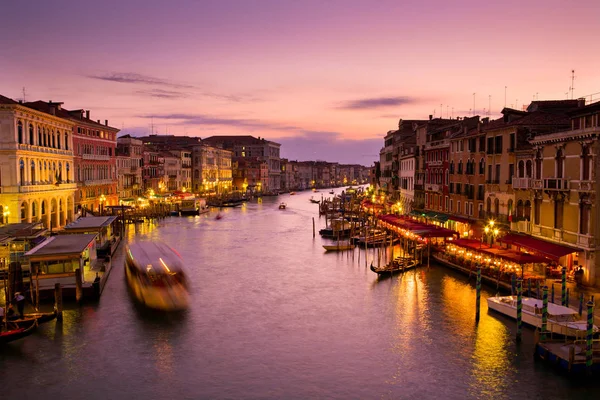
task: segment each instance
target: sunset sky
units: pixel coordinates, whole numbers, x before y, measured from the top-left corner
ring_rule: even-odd
[[[597,45],[600,34],[600,0],[561,1],[553,0],[537,1],[353,1],[252,0],[240,1],[127,1],[52,1],[11,1],[3,3],[0,27],[0,94],[16,99],[33,100],[62,101],[67,109],[90,109],[92,119],[109,120],[109,124],[133,135],[154,133],[199,136],[247,134],[282,143],[282,157],[303,160],[322,160],[371,165],[378,157],[386,132],[397,127],[398,119],[426,119],[429,114],[446,117],[488,113],[495,118],[505,104],[519,109],[536,97],[540,100],[570,98],[571,70],[575,69],[574,96],[600,101],[600,52]]]

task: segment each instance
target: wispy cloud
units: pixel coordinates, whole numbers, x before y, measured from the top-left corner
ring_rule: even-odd
[[[155,89],[143,90],[139,90],[135,92],[137,94],[156,98],[167,99],[180,99],[190,97],[187,93],[180,92],[178,91],[166,90],[154,88]]]
[[[113,72],[100,75],[88,75],[89,78],[113,82],[129,84],[159,85],[172,87],[173,88],[193,88],[193,86],[181,84],[158,78],[136,73],[130,73]]]
[[[388,97],[370,98],[354,100],[348,101],[337,107],[338,109],[351,110],[360,110],[377,109],[403,105],[412,104],[416,103],[418,100],[414,98],[406,96],[401,96],[397,97]]]

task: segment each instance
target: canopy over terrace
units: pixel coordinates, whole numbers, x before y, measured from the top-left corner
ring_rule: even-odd
[[[455,246],[463,247],[503,259],[520,265],[534,263],[547,263],[549,260],[543,257],[533,255],[499,247],[491,247],[486,244],[482,244],[479,240],[465,239],[457,239],[452,242]]]
[[[405,217],[401,217],[391,214],[379,216],[379,219],[391,229],[397,228],[408,232],[422,238],[440,238],[451,237],[457,235],[455,231],[434,225],[420,223],[409,219]]]
[[[579,252],[580,250],[575,248],[535,238],[527,235],[510,233],[497,240],[501,242],[525,248],[530,251],[537,253],[554,261],[558,261],[562,257],[572,253]]]

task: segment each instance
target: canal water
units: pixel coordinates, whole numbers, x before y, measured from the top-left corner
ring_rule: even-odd
[[[41,326],[37,334],[0,349],[0,392],[3,399],[245,399],[296,399],[319,398],[354,399],[388,398],[399,399],[518,399],[593,398],[600,392],[599,383],[573,382],[533,357],[533,331],[525,328],[522,344],[515,344],[515,322],[489,313],[483,299],[481,320],[476,325],[474,280],[440,266],[424,267],[380,281],[366,266],[364,250],[340,253],[325,253],[317,230],[325,224],[318,216],[318,205],[309,202],[310,197],[330,194],[302,192],[294,196],[284,195],[222,211],[223,219],[215,220],[216,211],[197,217],[173,217],[151,224],[131,225],[126,239],[163,241],[178,250],[187,263],[193,300],[190,309],[182,315],[163,315],[145,312],[134,305],[124,284],[123,245],[113,260],[114,266],[100,301],[96,304],[72,305],[65,311],[63,324],[52,322]],[[483,298],[495,294],[495,288],[484,288]],[[312,217],[316,220],[317,236],[313,238]],[[281,201],[288,203],[285,211],[277,208]],[[369,250],[369,264],[375,254]]]

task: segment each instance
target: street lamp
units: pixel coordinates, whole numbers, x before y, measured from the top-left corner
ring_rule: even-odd
[[[8,224],[8,218],[10,214],[10,211],[7,210],[3,212],[3,222],[4,224]]]
[[[104,194],[103,193],[100,197],[100,213],[103,214],[103,207],[104,203],[106,200],[106,198]]]
[[[490,246],[492,245],[494,241],[494,237],[498,236],[499,232],[500,232],[498,228],[495,225],[495,221],[493,220],[489,220],[488,224],[484,227],[484,230],[486,237],[491,234],[491,239]],[[483,241],[483,235],[482,237],[482,243]]]

